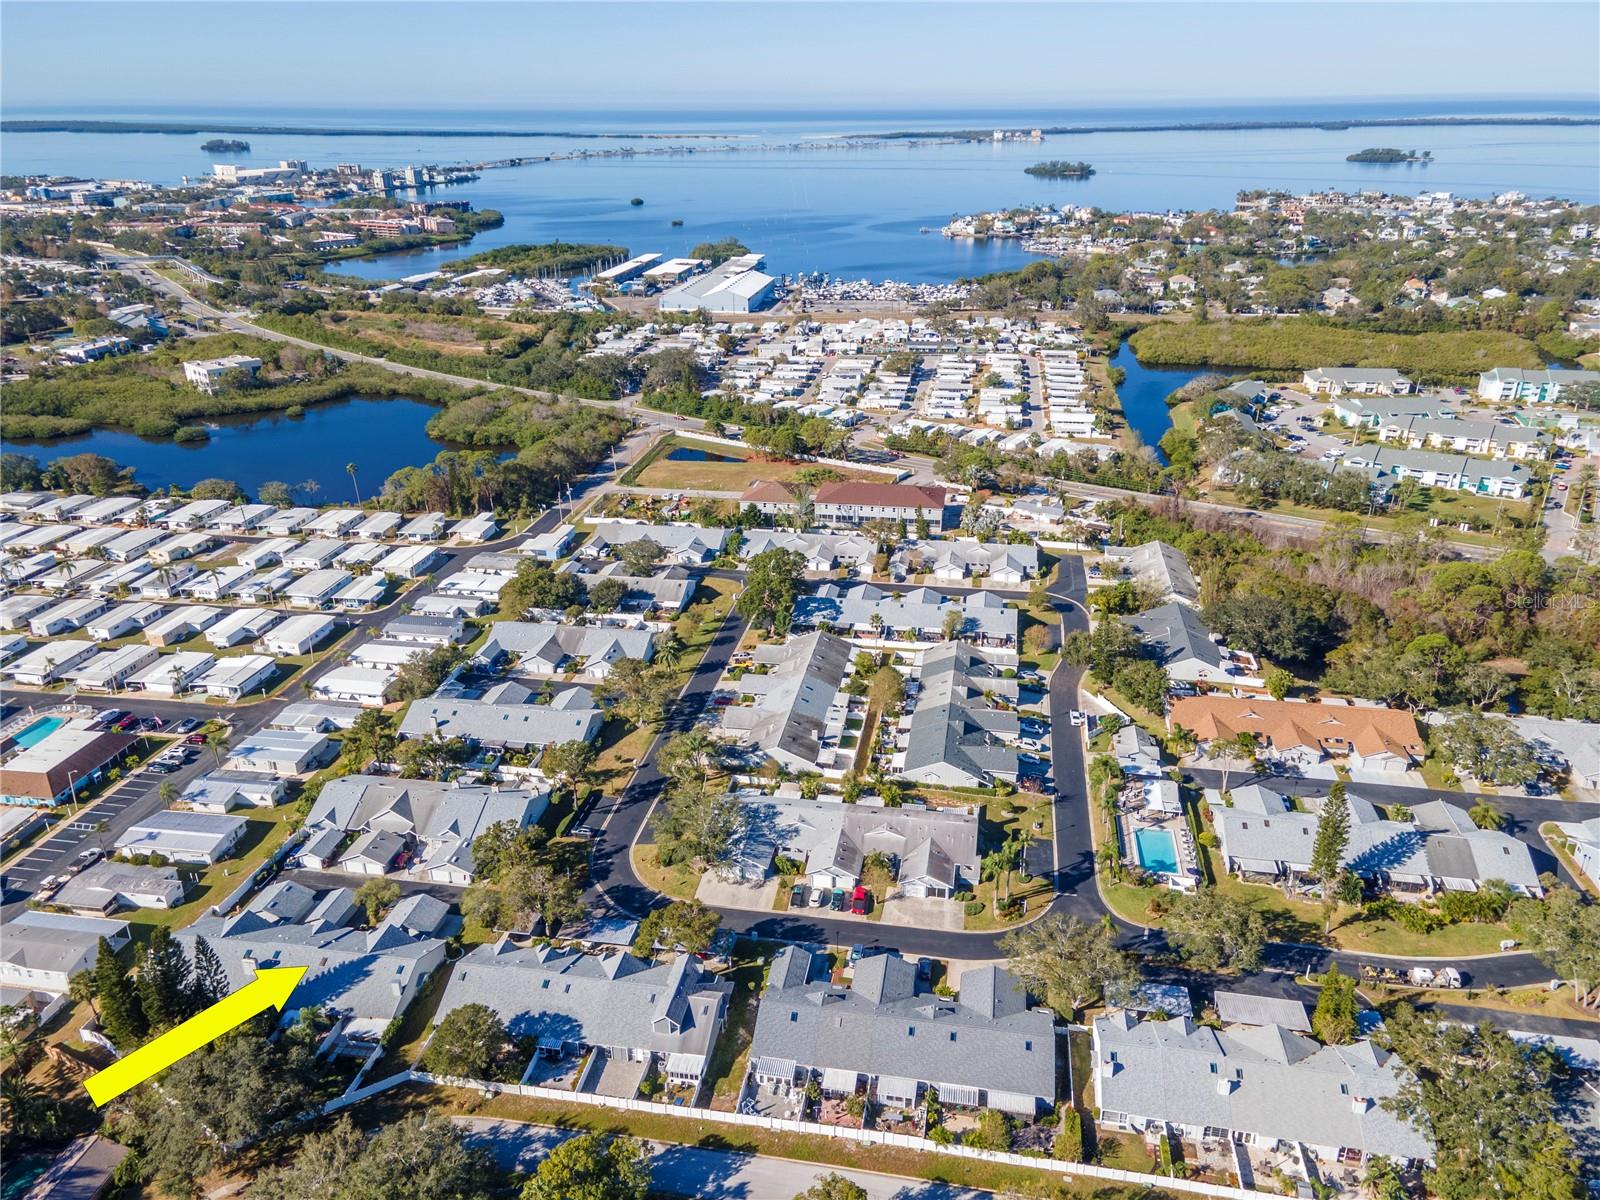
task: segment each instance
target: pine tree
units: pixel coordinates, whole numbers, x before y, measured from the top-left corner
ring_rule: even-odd
[[[139,963],[139,991],[144,1013],[152,1029],[161,1030],[183,1021],[192,1013],[193,985],[191,966],[182,946],[172,938],[170,931],[164,927],[157,927]]]
[[[1331,966],[1321,980],[1321,989],[1312,1019],[1313,1033],[1326,1044],[1343,1044],[1352,1041],[1358,1032],[1358,1007],[1355,980],[1342,974],[1336,964]]]
[[[142,1039],[148,1028],[140,1000],[139,991],[118,959],[106,939],[102,937],[94,973],[100,1023],[106,1034],[120,1049],[129,1050]]]
[[[1349,813],[1343,781],[1337,781],[1331,788],[1320,815],[1311,856],[1311,873],[1321,885],[1325,932],[1330,926],[1337,903],[1335,886],[1341,867],[1341,860],[1349,840]]]
[[[194,992],[193,1010],[198,1011],[217,1003],[228,995],[231,990],[229,979],[218,955],[203,937],[197,937],[194,950],[193,988]]]

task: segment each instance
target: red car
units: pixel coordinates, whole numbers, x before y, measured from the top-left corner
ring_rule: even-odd
[[[201,733],[196,733],[190,735],[183,740],[185,744],[198,746],[206,744],[207,738],[205,734]]]
[[[857,915],[865,915],[871,910],[871,893],[863,886],[858,885],[854,890],[851,899],[850,911]]]

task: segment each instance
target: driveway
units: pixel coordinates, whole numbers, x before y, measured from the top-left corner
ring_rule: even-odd
[[[759,885],[725,880],[709,870],[702,877],[694,898],[710,907],[733,908],[767,912],[773,911],[780,879],[771,877]]]
[[[883,900],[881,921],[885,925],[905,926],[959,933],[964,927],[964,907],[962,903],[951,899],[933,898],[917,898],[900,896]]]

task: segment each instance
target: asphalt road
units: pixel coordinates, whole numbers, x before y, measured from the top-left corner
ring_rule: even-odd
[[[634,776],[620,796],[603,801],[584,819],[599,831],[593,850],[593,876],[589,904],[636,918],[666,900],[636,876],[629,853],[635,840],[649,841],[646,820],[663,787],[653,761],[662,741],[673,732],[690,727],[703,710],[743,631],[723,626]],[[1144,958],[1167,956],[1170,948],[1164,933],[1135,926],[1112,913],[1099,894],[1094,871],[1090,809],[1081,736],[1070,723],[1069,711],[1077,707],[1081,671],[1060,665],[1050,680],[1053,770],[1057,795],[1054,850],[1058,895],[1049,910],[1092,922],[1109,918],[1121,932],[1122,945]],[[1000,958],[1000,934],[920,929],[805,914],[722,908],[723,928],[752,937],[809,944],[889,947],[908,954],[975,962]],[[1249,976],[1214,976],[1153,964],[1150,977],[1179,976],[1203,999],[1215,986],[1280,994],[1288,987],[1313,1003],[1316,993],[1293,984],[1296,973],[1325,971],[1334,962],[1347,974],[1358,974],[1363,965],[1394,966],[1400,960],[1290,943],[1270,944],[1261,971]],[[1512,953],[1467,961],[1452,959],[1472,986],[1521,986],[1546,982],[1552,972],[1531,954]],[[1069,556],[1050,592],[1067,632],[1088,627],[1081,602],[1087,591],[1081,560]],[[1470,1009],[1473,1014],[1521,1028],[1530,1020]],[[1593,1035],[1592,1023],[1556,1022],[1568,1033]],[[1472,797],[1442,793],[1453,803],[1471,805]],[[1419,798],[1418,789],[1397,788],[1412,804]]]
[[[59,820],[50,836],[21,854],[0,876],[0,917],[9,917],[20,910],[44,877],[64,871],[92,835],[94,847],[109,847],[121,831],[167,806],[159,795],[159,783],[170,780],[179,790],[217,764],[209,751],[180,771],[161,777],[141,770],[87,809],[81,820]],[[298,700],[302,687],[338,665],[338,657],[330,652],[306,669],[285,694],[269,700],[220,708],[200,700],[146,699],[141,693],[80,697],[85,703],[129,709],[140,715],[156,714],[169,723],[185,717],[227,720],[233,743],[267,725],[282,709]],[[423,583],[379,609],[347,618],[354,629],[336,645],[347,649],[398,614],[411,599],[432,589],[460,570],[475,555],[515,546],[528,538],[551,531],[571,514],[574,505],[608,484],[614,475],[609,464],[574,483],[571,503],[545,511],[522,534],[478,545],[440,548],[445,561]],[[65,701],[62,693],[6,688],[8,709],[55,706]],[[615,459],[619,472],[648,448],[653,434],[638,430],[619,446]],[[101,821],[107,826],[103,832],[92,832]]]

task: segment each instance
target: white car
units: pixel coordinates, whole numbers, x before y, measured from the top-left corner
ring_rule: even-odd
[[[1071,710],[1070,715],[1070,721],[1073,726],[1081,726],[1085,724],[1086,714],[1079,710]]]

